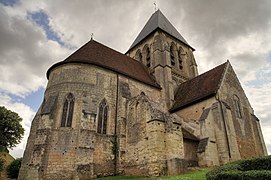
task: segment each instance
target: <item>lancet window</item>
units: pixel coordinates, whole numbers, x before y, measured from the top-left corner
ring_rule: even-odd
[[[238,97],[239,96],[234,95],[233,99],[234,101],[235,111],[236,115],[238,118],[242,118],[241,108],[240,101]]]
[[[146,66],[149,67],[151,66],[150,55],[150,51],[149,47],[147,47],[146,52]]]
[[[182,69],[183,69],[183,58],[184,50],[180,47],[178,52],[178,56],[179,68]]]
[[[171,65],[174,66],[175,66],[176,62],[175,61],[174,51],[173,46],[172,44],[170,47],[170,55]]]
[[[140,48],[136,53],[136,54],[135,58],[139,61],[142,62],[142,54],[140,50]]]
[[[63,108],[63,110],[61,122],[61,127],[70,127],[72,126],[72,122],[74,106],[74,99],[75,99],[73,94],[71,93],[70,93],[66,96]]]
[[[107,132],[107,126],[108,116],[108,112],[109,108],[105,99],[103,100],[102,101],[99,106],[98,119],[98,123],[97,132],[101,134],[106,134]]]

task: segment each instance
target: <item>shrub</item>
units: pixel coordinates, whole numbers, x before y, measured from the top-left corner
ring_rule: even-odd
[[[5,152],[9,153],[8,149],[6,148],[8,147],[2,146],[0,144],[0,152]]]
[[[17,158],[19,159],[14,160],[11,164],[7,166],[7,170],[6,168],[8,178],[15,179],[17,179],[19,174],[19,170],[21,165],[22,158]]]
[[[0,161],[0,173],[4,168],[4,162],[1,158]]]
[[[266,157],[250,159],[236,161],[216,168],[206,174],[206,176],[207,180],[226,180],[251,179],[256,180],[254,179],[260,180],[271,179],[271,156],[266,156]]]
[[[240,165],[243,169],[243,171],[256,170],[271,170],[271,156],[266,156],[266,157],[250,159],[245,160],[240,163]]]

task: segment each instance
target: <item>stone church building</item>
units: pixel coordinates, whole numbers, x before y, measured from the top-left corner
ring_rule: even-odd
[[[48,83],[44,96],[44,100],[33,120],[19,175],[20,180],[35,180],[87,179],[118,174],[144,176],[152,176],[171,175],[181,173],[185,167],[194,166],[206,167],[220,165],[243,158],[257,157],[267,155],[266,149],[259,122],[229,61],[222,64],[198,76],[197,64],[193,55],[194,50],[161,12],[157,10],[150,18],[125,55],[94,40],[89,41],[66,59],[51,66],[47,72]]]

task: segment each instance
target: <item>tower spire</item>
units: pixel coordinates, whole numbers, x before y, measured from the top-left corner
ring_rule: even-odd
[[[162,13],[158,8],[152,15],[143,28],[130,47],[128,51],[132,49],[149,35],[155,31],[155,30],[159,29],[163,31],[173,37],[182,42],[193,49],[186,41],[182,36],[170,22]],[[156,5],[156,3],[153,4]]]

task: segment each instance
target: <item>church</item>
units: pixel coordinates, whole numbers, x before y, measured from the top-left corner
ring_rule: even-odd
[[[153,176],[173,175],[181,173],[188,167],[195,166],[204,167],[217,166],[240,159],[264,156],[267,152],[262,133],[259,120],[256,116],[230,62],[228,61],[202,74],[198,74],[197,65],[193,52],[195,51],[162,13],[158,9],[150,18],[125,54],[116,51],[92,39],[64,60],[52,65],[47,72],[48,81],[43,102],[33,120],[19,175],[20,180],[35,180],[88,179],[97,177],[118,175]]]

